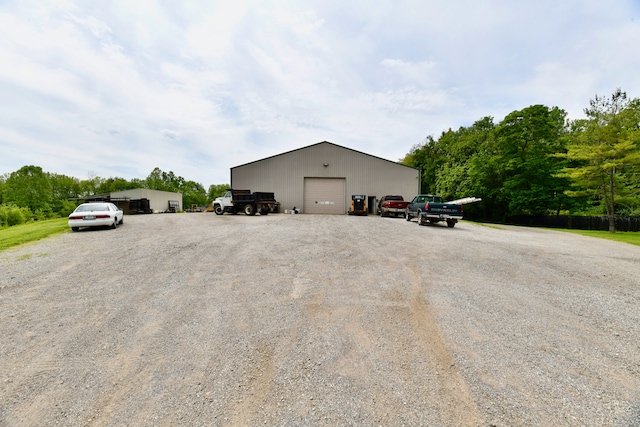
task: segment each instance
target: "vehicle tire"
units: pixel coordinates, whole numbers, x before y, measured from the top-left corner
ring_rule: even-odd
[[[119,222],[120,225],[122,225],[124,221],[124,215],[121,220]]]
[[[457,221],[449,220],[447,221],[447,225],[449,228],[453,228],[455,226],[456,222]]]
[[[114,218],[114,222],[111,224],[110,228],[112,229],[116,229],[117,227],[118,222],[117,219]]]
[[[261,214],[259,215],[268,215],[269,211],[268,209],[261,209],[259,213]]]
[[[77,232],[79,231],[79,227],[73,227],[71,228],[73,232]]]
[[[408,211],[405,212],[405,217],[406,221],[411,221],[411,217]]]
[[[255,215],[256,211],[255,206],[252,204],[248,204],[244,206],[244,211],[245,215],[251,216]]]
[[[224,211],[221,205],[216,204],[214,207],[214,211],[216,215],[221,215],[225,212]]]

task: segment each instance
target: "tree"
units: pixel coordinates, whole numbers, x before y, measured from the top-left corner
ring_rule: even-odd
[[[74,210],[77,205],[77,203],[71,200],[79,197],[81,193],[81,188],[80,181],[76,178],[71,177],[64,175],[52,173],[46,173],[47,177],[52,186],[52,211],[62,216],[67,216]]]
[[[207,199],[208,201],[212,201],[216,198],[221,196],[230,188],[230,184],[211,184],[207,192]]]
[[[198,206],[205,206],[207,203],[207,196],[203,186],[199,183],[192,181],[186,181],[180,190],[183,196],[183,206],[187,207],[191,207],[191,205],[195,204]]]
[[[51,210],[50,204],[52,200],[52,187],[47,176],[43,171],[41,167],[31,165],[24,166],[17,171],[11,173],[7,179],[3,187],[3,203],[12,203],[20,207],[28,207],[34,214],[38,211],[47,212]]]
[[[180,192],[185,183],[185,179],[181,176],[177,176],[171,171],[167,173],[156,167],[145,180],[146,188],[163,191],[176,192]]]
[[[3,194],[6,181],[9,177],[10,175],[7,173],[0,175],[0,204],[4,203],[3,198]]]
[[[615,233],[615,223],[616,205],[637,202],[638,190],[638,172],[640,168],[640,99],[629,100],[626,93],[618,87],[609,99],[597,95],[590,102],[590,106],[584,110],[587,118],[573,122],[572,142],[567,146],[567,153],[560,155],[573,162],[574,166],[565,167],[561,175],[572,179],[575,189],[565,191],[568,196],[582,196],[589,194],[601,202],[608,218],[609,232]]]
[[[497,127],[495,131],[496,145],[504,179],[502,184],[510,215],[541,215],[560,210],[562,199],[556,196],[562,194],[568,186],[567,179],[556,176],[563,166],[563,161],[554,155],[564,151],[564,141],[566,112],[557,107],[551,108],[541,105],[533,105],[522,110],[509,113]]]
[[[97,191],[100,193],[108,193],[127,190],[134,189],[139,187],[134,182],[130,182],[123,178],[119,177],[111,177],[101,181],[98,187]]]

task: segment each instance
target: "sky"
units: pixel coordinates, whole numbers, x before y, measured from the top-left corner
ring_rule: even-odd
[[[437,137],[444,131],[470,125],[489,115],[498,123],[509,113],[537,104],[565,109],[570,120],[584,117],[583,110],[596,95],[608,97],[619,87],[632,98],[640,97],[640,0],[480,0],[346,0],[219,1],[135,0],[0,0],[0,175],[14,172],[26,165],[40,166],[44,171],[83,179],[119,177],[145,179],[155,167],[203,185],[228,184],[232,167],[325,141],[397,162],[429,136]]]

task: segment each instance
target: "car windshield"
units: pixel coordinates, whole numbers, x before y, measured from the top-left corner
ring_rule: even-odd
[[[76,212],[80,212],[99,211],[107,211],[109,207],[102,205],[80,205],[76,210]]]
[[[403,201],[403,197],[401,196],[389,196],[385,199],[389,200],[402,201]]]

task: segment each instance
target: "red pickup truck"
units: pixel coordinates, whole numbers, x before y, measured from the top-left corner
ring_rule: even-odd
[[[378,214],[382,217],[393,215],[396,216],[404,216],[407,208],[408,202],[404,201],[403,197],[399,195],[384,195],[380,200],[378,204]]]

